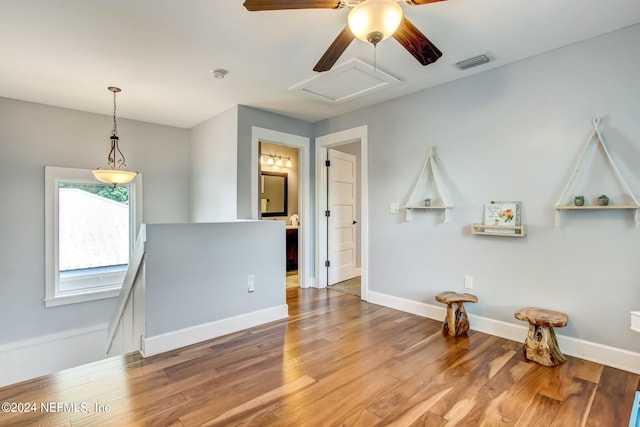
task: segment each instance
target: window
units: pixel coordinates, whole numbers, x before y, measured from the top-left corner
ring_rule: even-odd
[[[136,218],[140,218],[139,205],[139,193],[136,189],[137,179],[130,184],[114,186],[97,182],[90,170],[50,167],[45,167],[45,178],[46,286],[45,306],[49,307],[117,296],[122,285],[135,240]]]

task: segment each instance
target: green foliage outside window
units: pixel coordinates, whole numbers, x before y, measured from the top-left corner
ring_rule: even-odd
[[[128,204],[129,198],[129,188],[126,186],[118,186],[97,184],[73,183],[60,183],[59,188],[76,188],[114,201]]]

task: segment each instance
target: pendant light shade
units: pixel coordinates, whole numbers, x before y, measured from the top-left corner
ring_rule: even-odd
[[[138,172],[128,171],[120,168],[126,166],[125,158],[119,147],[119,138],[117,132],[116,109],[116,94],[122,90],[116,87],[108,87],[109,91],[113,92],[113,129],[110,138],[110,150],[107,159],[108,169],[99,169],[93,170],[93,174],[98,181],[114,185],[130,183],[136,176]]]
[[[393,35],[398,28],[402,20],[403,14],[402,9],[396,1],[392,0],[367,0],[361,2],[352,9],[348,16],[348,26],[355,37],[359,39],[376,45],[380,42]]]
[[[115,185],[122,184],[126,184],[131,182],[136,177],[137,173],[130,171],[118,169],[97,169],[92,171],[96,179],[101,182]]]

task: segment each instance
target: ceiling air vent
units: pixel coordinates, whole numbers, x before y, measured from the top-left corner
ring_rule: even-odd
[[[490,62],[490,58],[486,55],[479,55],[456,63],[456,67],[460,70],[466,70]]]

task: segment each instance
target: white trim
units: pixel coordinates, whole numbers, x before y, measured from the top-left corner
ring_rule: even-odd
[[[80,294],[70,295],[61,295],[50,298],[45,298],[44,301],[47,308],[71,304],[93,301],[118,297],[120,293],[120,288],[113,290],[98,290],[91,292],[84,292]]]
[[[556,329],[556,336],[561,350],[565,354],[634,373],[640,374],[640,354],[626,350],[558,334],[559,329]],[[381,293],[369,291],[369,302],[402,311],[439,321],[443,321],[446,313],[446,308],[405,299]],[[469,313],[470,329],[518,342],[524,342],[529,327],[488,318]]]
[[[298,185],[299,215],[301,219],[299,229],[300,242],[299,247],[299,268],[299,282],[302,288],[312,281],[310,276],[312,261],[310,216],[311,212],[310,198],[310,138],[253,126],[251,134],[251,219],[259,220],[259,209],[258,205],[260,197],[259,192],[259,145],[261,141],[279,145],[299,148],[299,181]]]
[[[221,336],[257,326],[274,321],[284,319],[288,317],[288,306],[286,304],[278,306],[256,311],[211,322],[178,330],[163,334],[147,338],[143,337],[142,342],[142,356],[147,357]]]
[[[358,178],[360,182],[361,196],[360,216],[361,236],[360,242],[361,256],[360,262],[361,274],[361,300],[368,300],[368,242],[369,238],[368,231],[368,214],[369,210],[368,203],[368,127],[366,125],[322,136],[316,138],[315,159],[316,167],[315,173],[316,213],[315,217],[316,225],[316,241],[315,245],[316,261],[316,286],[320,288],[326,287],[327,280],[324,266],[326,242],[326,222],[322,221],[327,202],[326,193],[322,190],[326,185],[327,178],[324,163],[327,157],[327,149],[333,147],[359,141],[360,147],[361,174]]]
[[[0,345],[0,387],[17,382],[103,359],[107,357],[103,350],[104,341],[106,337],[108,324],[104,323],[84,328],[81,328],[9,343]],[[43,357],[44,353],[48,357]]]

